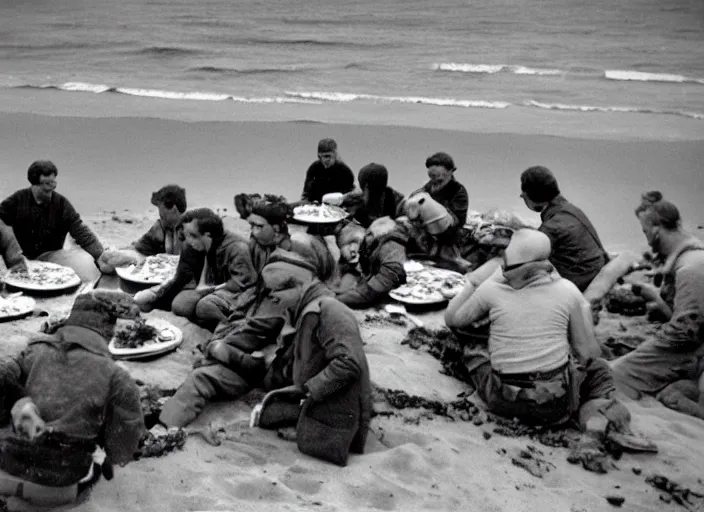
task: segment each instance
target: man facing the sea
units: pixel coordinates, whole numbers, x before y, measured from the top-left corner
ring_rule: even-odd
[[[329,193],[348,193],[354,189],[354,176],[352,171],[340,158],[337,151],[338,147],[336,141],[330,138],[319,140],[318,147],[318,159],[309,166],[306,174],[301,201],[309,203],[314,202],[322,202],[323,196]]]
[[[674,381],[694,379],[697,375],[697,364],[704,341],[704,242],[682,231],[680,213],[675,205],[665,200],[660,200],[651,205],[637,208],[636,212],[647,240],[656,255],[665,261],[662,271],[663,281],[659,296],[668,306],[669,319],[655,335],[638,346],[634,351],[615,360],[611,364],[618,388],[635,398],[643,394],[656,394]]]
[[[34,161],[26,172],[31,187],[17,191],[0,203],[0,219],[13,229],[14,234],[26,258],[33,260],[47,261],[71,267],[83,281],[95,281],[101,276],[98,264],[104,252],[103,246],[89,227],[85,224],[68,199],[56,192],[58,169],[51,161]],[[64,244],[69,233],[82,249],[64,250]]]
[[[594,227],[583,211],[568,201],[562,196],[556,179],[550,170],[541,166],[534,166],[521,173],[521,196],[529,209],[540,213],[542,222],[539,229],[549,237],[552,247],[550,261],[561,276],[571,281],[583,292],[589,285],[608,261],[608,256]]]

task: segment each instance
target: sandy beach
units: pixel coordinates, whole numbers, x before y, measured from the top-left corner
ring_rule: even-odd
[[[51,91],[1,90],[0,95],[0,196],[26,186],[26,169],[34,159],[51,159],[59,168],[58,191],[67,196],[106,245],[125,246],[147,229],[157,214],[149,206],[150,192],[169,182],[186,187],[190,206],[219,207],[229,228],[246,234],[246,224],[234,214],[233,195],[240,192],[270,192],[297,198],[318,139],[329,135],[338,141],[343,159],[355,170],[374,160],[390,168],[390,185],[407,194],[426,182],[424,159],[434,151],[448,151],[458,164],[457,178],[467,186],[472,210],[502,208],[536,221],[520,200],[519,172],[532,165],[543,164],[554,171],[566,196],[586,211],[610,250],[642,250],[646,245],[633,211],[643,190],[657,189],[679,206],[689,231],[704,232],[704,172],[704,122],[666,116],[596,114],[577,117],[565,112],[513,113],[490,111],[461,112],[418,106],[305,106],[231,105],[182,101],[159,101]],[[114,481],[99,483],[85,501],[64,510],[93,511],[445,510],[590,512],[613,509],[605,497],[625,497],[622,511],[686,510],[675,503],[665,503],[645,479],[657,473],[703,494],[704,422],[667,409],[652,398],[639,402],[627,401],[635,430],[658,444],[658,455],[624,455],[607,475],[597,474],[566,462],[567,449],[546,446],[525,437],[505,437],[494,432],[495,425],[436,416],[423,409],[390,409],[382,402],[376,409],[391,412],[374,418],[367,455],[353,456],[347,468],[338,468],[300,454],[293,443],[247,425],[251,406],[245,401],[214,404],[197,420],[200,426],[216,420],[228,434],[221,447],[210,446],[197,436],[189,438],[184,449],[160,458],[147,458],[117,469]],[[374,385],[449,403],[466,389],[464,383],[440,373],[441,365],[430,353],[400,344],[410,328],[374,320],[364,311],[358,313]],[[208,333],[166,312],[152,312],[183,329],[186,341],[177,351],[150,363],[126,363],[134,379],[175,390],[192,366],[192,349]],[[0,326],[0,355],[9,356],[22,348],[29,333],[37,330],[45,318],[37,316]],[[640,317],[625,318],[604,313],[597,330],[601,340],[617,332],[641,335],[649,330]],[[39,303],[39,308],[52,314],[70,308],[71,295]],[[528,453],[541,471],[537,477],[515,463]],[[429,327],[442,327],[442,312],[420,314]]]

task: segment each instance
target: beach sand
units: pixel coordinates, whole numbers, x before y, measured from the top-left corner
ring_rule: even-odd
[[[147,102],[122,100],[113,111],[100,104],[104,98],[84,94],[51,104],[54,93],[17,92],[10,99],[5,90],[0,98],[1,139],[0,190],[2,197],[25,185],[25,171],[32,159],[50,158],[59,166],[59,191],[68,196],[105,243],[116,248],[128,244],[148,228],[157,213],[148,211],[150,192],[170,181],[187,187],[189,204],[220,208],[228,227],[245,233],[245,223],[235,217],[232,197],[235,193],[268,191],[297,197],[307,165],[315,158],[316,141],[326,135],[337,138],[343,156],[355,170],[372,160],[387,164],[391,173],[391,185],[407,193],[425,182],[424,158],[436,150],[446,150],[456,158],[459,179],[469,188],[471,208],[479,211],[498,206],[528,216],[519,196],[519,173],[533,163],[554,168],[565,194],[586,211],[610,248],[641,249],[644,245],[633,211],[642,190],[658,189],[679,205],[691,229],[704,222],[701,162],[704,156],[701,127],[689,128],[680,122],[668,138],[667,127],[648,126],[636,136],[623,125],[614,137],[601,137],[593,127],[561,138],[554,117],[543,118],[532,136],[528,125],[499,134],[482,120],[468,121],[469,129],[440,130],[431,119],[421,128],[423,116],[412,108],[411,121],[389,117],[390,122],[348,124],[310,109],[304,113],[283,109],[291,119],[269,113],[267,106],[232,116],[204,106],[199,118],[193,101],[156,112],[146,109]],[[300,454],[293,443],[278,438],[276,432],[248,428],[250,407],[243,402],[213,404],[196,422],[203,426],[214,420],[226,427],[227,438],[220,447],[210,446],[197,436],[189,438],[184,449],[160,458],[143,459],[118,469],[112,482],[101,481],[83,502],[63,510],[90,511],[448,510],[588,512],[612,509],[605,496],[624,496],[623,511],[680,510],[679,504],[665,504],[644,478],[659,473],[701,493],[704,464],[704,422],[666,409],[652,398],[640,402],[626,401],[633,416],[633,429],[654,441],[661,451],[656,455],[624,455],[613,471],[601,476],[566,462],[567,449],[547,447],[523,437],[509,438],[494,434],[491,422],[481,425],[429,415],[418,409],[393,410],[394,415],[374,417],[367,455],[351,457],[348,467],[339,468]],[[377,385],[447,402],[467,388],[463,383],[440,373],[441,364],[427,352],[399,344],[410,327],[367,321],[365,312],[358,312],[373,382]],[[125,363],[134,377],[170,390],[177,387],[191,367],[194,347],[207,333],[168,313],[153,312],[185,330],[185,342],[177,351],[152,362]],[[45,318],[35,317],[0,325],[0,355],[16,354]],[[639,318],[622,318],[604,313],[597,332],[602,339],[616,332],[641,333],[647,329]],[[545,472],[538,478],[511,462],[531,445]],[[37,304],[49,313],[69,309],[72,297],[66,296]],[[419,315],[431,328],[443,325],[441,311]],[[486,112],[500,127],[509,125],[497,112]]]

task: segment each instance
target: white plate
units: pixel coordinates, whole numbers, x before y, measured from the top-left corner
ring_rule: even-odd
[[[29,297],[22,296],[9,299],[0,298],[0,322],[5,322],[19,319],[30,314],[34,311],[36,305],[35,300]],[[8,314],[3,314],[2,308],[8,301],[18,311]]]
[[[145,323],[156,328],[159,333],[167,330],[174,335],[174,339],[166,342],[155,341],[137,348],[119,348],[115,346],[116,339],[114,337],[109,344],[109,350],[112,356],[117,359],[137,359],[150,357],[168,352],[177,348],[183,342],[183,335],[180,329],[174,326],[167,321],[160,318],[148,318]]]
[[[302,205],[294,208],[293,216],[294,220],[307,223],[316,224],[328,224],[337,223],[347,218],[349,214],[343,209],[339,207],[330,205]],[[319,212],[324,208],[336,213],[335,217],[328,217],[313,213],[303,213],[306,211],[304,210],[315,209]]]
[[[393,290],[389,292],[389,296],[393,299],[399,302],[412,305],[426,305],[439,304],[450,301],[448,299],[443,297],[442,299],[420,299],[415,297],[398,295]]]
[[[404,263],[404,268],[409,275],[408,281],[413,281],[412,274],[417,274],[421,272],[427,272],[442,279],[462,279],[462,274],[454,271],[433,267],[414,260],[410,260]],[[389,292],[389,296],[393,299],[400,302],[413,305],[423,305],[440,304],[449,301],[451,298],[441,294],[442,298],[433,298],[422,299],[408,295],[402,295],[397,293],[395,289]],[[462,289],[462,285],[448,290],[453,290],[452,296],[456,295]],[[413,286],[407,283],[398,288],[408,288],[413,289]],[[439,287],[437,292],[440,294]]]
[[[16,278],[16,272],[10,272],[5,278],[5,284],[20,289],[31,291],[56,291],[69,289],[77,286],[81,284],[81,280],[74,270],[69,267],[64,266],[48,262],[38,261],[31,260],[27,262],[30,272],[34,270],[41,269],[53,270],[64,269],[67,275],[71,274],[69,279],[65,282],[61,284],[43,284],[28,282]]]
[[[139,272],[135,273],[134,272],[136,265],[131,265],[128,267],[119,267],[115,269],[118,276],[122,279],[133,283],[153,285],[157,285],[162,283],[171,278],[175,273],[176,269],[176,265],[174,265],[173,270],[165,279],[154,279],[156,278],[149,279]],[[177,264],[179,256],[161,254],[163,255],[156,255],[160,257],[165,257],[170,260],[172,259]],[[155,256],[149,256],[148,258],[155,258]]]

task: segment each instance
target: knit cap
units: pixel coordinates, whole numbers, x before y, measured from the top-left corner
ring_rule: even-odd
[[[337,145],[336,141],[330,138],[326,138],[319,141],[318,146],[318,153],[322,153],[335,152],[337,149]]]
[[[112,337],[113,330],[118,318],[129,319],[135,319],[139,317],[139,308],[131,296],[123,292],[114,290],[96,290],[77,296],[65,325],[73,325],[90,329],[102,335],[108,342]]]

